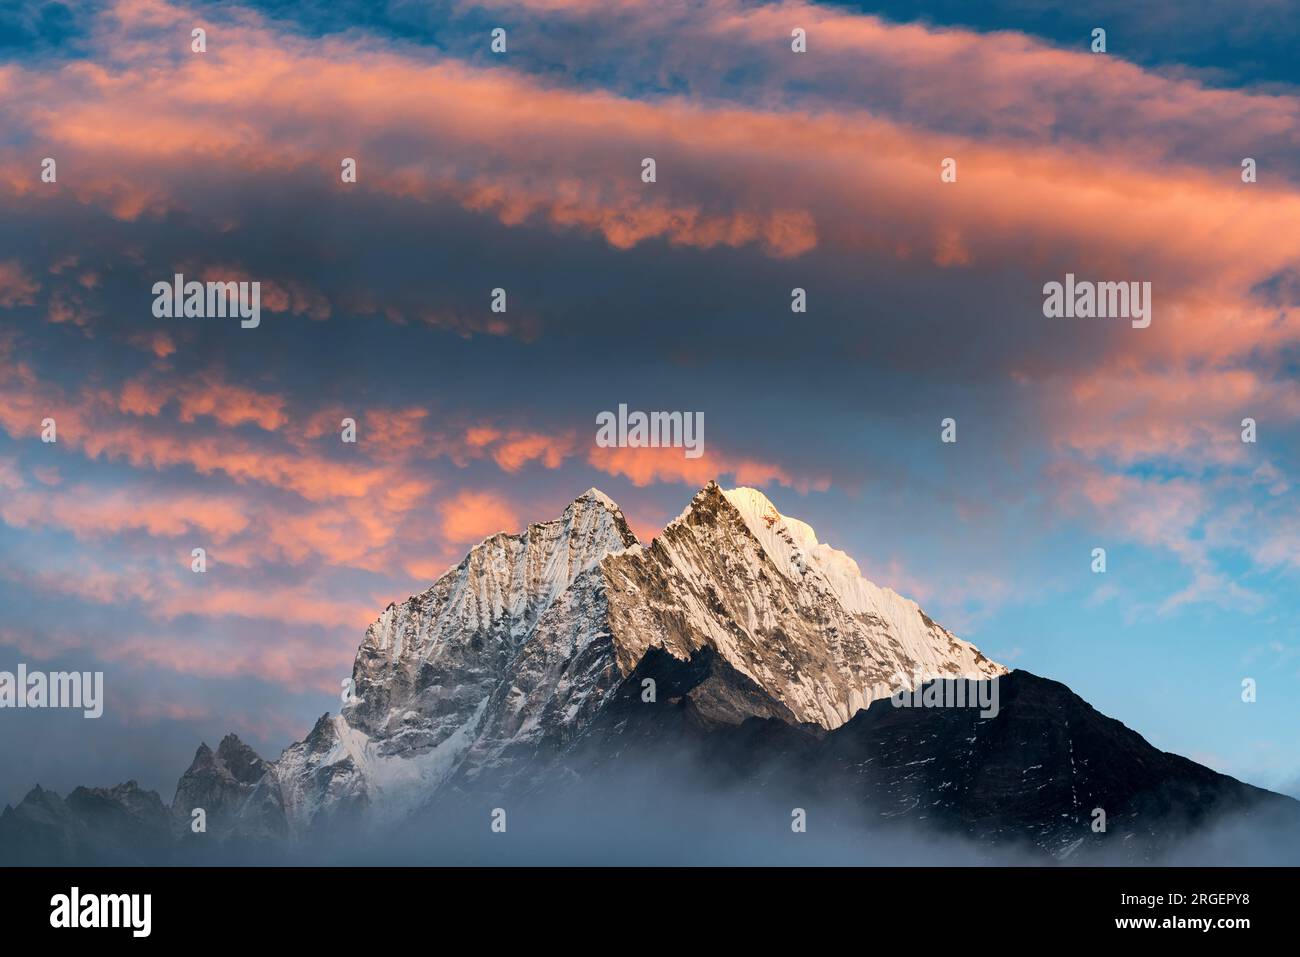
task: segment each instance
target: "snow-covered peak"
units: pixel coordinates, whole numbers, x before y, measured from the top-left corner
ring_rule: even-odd
[[[475,553],[485,549],[498,547],[502,539],[516,540],[525,538],[539,529],[563,528],[583,523],[588,516],[597,516],[597,521],[605,522],[605,515],[612,516],[621,533],[626,523],[622,511],[616,502],[598,488],[591,487],[567,505],[560,517],[546,521],[529,523],[526,531],[514,532],[502,529],[487,536],[471,549],[464,561],[469,560]],[[445,572],[443,576],[455,574],[458,568],[454,567]],[[624,537],[636,541],[629,529]]]
[[[962,659],[973,655],[975,648],[955,637],[924,614],[916,602],[865,578],[855,560],[848,554],[819,541],[813,528],[804,522],[781,514],[763,493],[752,488],[741,487],[724,491],[723,495],[736,509],[774,563],[789,577],[796,580],[815,575],[822,580],[848,612],[880,619],[888,623],[908,650],[919,651],[935,646],[935,633],[953,640],[962,652]],[[1006,671],[1002,666],[991,663],[997,670]]]
[[[599,489],[592,487],[585,491],[566,507],[562,516],[554,523],[540,523],[544,526],[558,523],[570,527],[588,524],[596,524],[602,527],[613,526],[625,546],[636,543],[637,539],[631,532],[620,506],[611,498]]]
[[[620,507],[606,493],[592,486],[575,499],[575,504],[587,500],[594,501],[615,512],[621,512]]]
[[[740,513],[749,529],[762,544],[769,555],[785,570],[802,574],[801,549],[816,547],[817,540],[813,529],[805,523],[783,516],[762,492],[747,486],[722,491],[724,496]]]
[[[746,487],[739,487],[722,492],[728,501],[740,512],[750,530],[760,542],[770,557],[789,575],[806,576],[810,565],[822,574],[845,608],[851,612],[881,615],[901,602],[919,611],[915,603],[864,578],[856,561],[846,553],[819,541],[813,528],[805,522],[783,515],[761,491]]]
[[[734,507],[773,563],[790,579],[800,582],[812,572],[833,593],[847,611],[856,614],[867,614],[892,620],[900,614],[920,615],[919,606],[914,602],[865,578],[855,560],[846,553],[818,540],[815,530],[805,522],[782,514],[762,491],[744,486],[722,491],[713,481],[700,490],[674,522],[685,521],[705,503],[719,493]]]

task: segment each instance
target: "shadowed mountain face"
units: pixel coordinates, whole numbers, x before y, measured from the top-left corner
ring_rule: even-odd
[[[233,733],[221,741],[215,754],[204,743],[200,746],[190,767],[180,779],[171,807],[172,822],[178,834],[197,837],[194,827],[196,809],[200,810],[204,825],[217,833],[229,832],[238,827],[249,838],[274,839],[286,836],[285,815],[278,788],[268,786],[274,779],[273,768]]]
[[[1279,861],[1300,862],[1300,802],[1243,783],[1184,758],[1155,749],[1136,732],[1098,712],[1062,684],[1019,670],[997,679],[997,714],[984,718],[978,701],[990,699],[990,682],[938,681],[924,684],[915,698],[969,702],[966,706],[901,706],[882,698],[833,731],[768,718],[729,722],[730,701],[762,693],[708,652],[685,664],[659,652],[647,655],[596,728],[550,768],[536,768],[535,786],[577,799],[593,782],[655,765],[657,776],[691,781],[696,788],[755,798],[790,808],[816,804],[837,828],[924,830],[981,846],[1013,848],[1033,860],[1145,863],[1162,859],[1195,835],[1225,819],[1275,832],[1290,848],[1279,848]],[[662,696],[657,704],[643,701],[644,680],[653,678]]]
[[[52,865],[90,864],[95,865],[156,863],[170,858],[173,840],[167,807],[156,792],[142,790],[134,780],[111,788],[77,788],[65,799],[36,785],[16,808],[7,806],[0,814],[0,863]]]
[[[424,593],[388,607],[366,634],[353,671],[355,695],[339,716],[323,715],[308,736],[268,763],[231,734],[213,751],[202,745],[169,806],[131,783],[108,790],[77,789],[66,801],[39,787],[0,816],[0,859],[11,862],[273,859],[390,840],[407,855],[426,847],[429,859],[478,863],[487,852],[460,839],[494,808],[512,808],[551,842],[536,862],[585,858],[582,848],[603,845],[594,822],[615,816],[624,859],[693,860],[694,847],[679,844],[683,820],[746,831],[718,854],[815,831],[895,842],[897,863],[910,863],[899,834],[1021,860],[1143,862],[1164,859],[1228,822],[1278,838],[1267,843],[1300,860],[1300,805],[1151,747],[1140,735],[1097,712],[1061,684],[1000,666],[926,616],[915,604],[862,578],[855,563],[751,489],[723,491],[711,482],[649,547],[637,543],[616,504],[593,488],[558,519],[487,539]],[[644,853],[625,843],[628,819],[640,819]],[[806,833],[790,825],[802,815],[813,818]],[[453,843],[429,844],[440,831]]]

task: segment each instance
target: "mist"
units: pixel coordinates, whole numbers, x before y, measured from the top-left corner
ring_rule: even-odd
[[[1207,825],[1163,822],[1158,836],[1119,828],[1095,834],[1085,819],[1079,822],[1081,842],[1067,853],[1053,854],[1022,837],[969,834],[919,818],[902,821],[865,809],[858,796],[840,791],[816,793],[778,764],[749,768],[745,779],[719,785],[733,771],[701,765],[700,755],[688,749],[652,755],[646,751],[580,774],[571,768],[494,791],[488,787],[444,794],[398,825],[377,822],[325,825],[281,848],[226,845],[220,856],[223,863],[372,866],[935,866],[1289,866],[1300,863],[1300,805],[1289,801],[1224,815]],[[801,810],[806,830],[794,830],[796,809]]]

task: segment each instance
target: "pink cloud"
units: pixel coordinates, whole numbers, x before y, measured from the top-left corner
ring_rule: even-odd
[[[20,263],[15,260],[0,261],[0,307],[9,308],[22,305],[34,305],[36,293],[40,291],[40,285],[28,275]]]
[[[156,537],[173,537],[198,532],[212,541],[223,542],[248,528],[249,518],[242,504],[235,499],[206,495],[180,494],[154,488],[145,496],[137,490],[126,491],[104,490],[89,485],[80,485],[56,492],[47,489],[14,494],[0,501],[0,518],[7,524],[18,527],[56,526],[72,531],[79,537],[92,537],[116,534],[130,530],[139,530]]]
[[[534,221],[599,235],[620,249],[653,239],[698,247],[753,245],[784,258],[822,246],[955,266],[1018,265],[1033,274],[1049,250],[1080,273],[1133,274],[1153,282],[1159,297],[1157,327],[1143,337],[1099,331],[1113,354],[1219,362],[1296,341],[1300,320],[1253,300],[1255,286],[1300,261],[1300,193],[1283,181],[1244,189],[1234,171],[1157,160],[1187,140],[1186,122],[1276,135],[1298,119],[1295,99],[1209,89],[1080,52],[1059,50],[1019,37],[900,25],[797,3],[754,8],[725,3],[700,13],[684,40],[714,47],[721,38],[742,39],[775,65],[793,17],[813,30],[819,50],[799,63],[852,78],[858,66],[900,77],[903,108],[870,112],[794,104],[778,108],[673,98],[639,102],[606,93],[544,85],[507,69],[481,69],[340,38],[306,40],[282,33],[253,13],[236,12],[222,29],[227,42],[208,54],[155,62],[153,30],[178,28],[193,18],[186,9],[134,1],[98,23],[114,70],[78,61],[53,72],[10,68],[16,103],[58,103],[59,108],[15,116],[32,134],[94,160],[73,189],[87,202],[118,204],[124,176],[150,195],[133,207],[185,206],[185,177],[207,163],[250,177],[336,175],[338,142],[365,156],[359,188],[417,200],[449,199],[510,225]],[[1115,141],[1061,143],[1061,105],[1107,117],[1081,126],[1105,136],[1115,115],[1141,114]],[[429,140],[423,159],[389,166],[379,145],[392,131]],[[318,293],[287,288],[267,293],[282,308],[322,318],[330,311]],[[633,5],[638,23],[674,34],[674,16],[653,5]],[[658,154],[659,182],[641,183],[638,162],[648,151]],[[959,183],[940,184],[937,161],[947,155],[959,159]],[[392,89],[425,89],[419,98],[390,96]],[[140,135],[122,139],[127,110]],[[1124,106],[1105,114],[1093,101]],[[213,141],[214,124],[228,134]]]
[[[464,490],[444,502],[438,507],[442,518],[442,532],[448,541],[459,543],[473,543],[499,531],[513,532],[519,529],[521,523],[513,507],[502,497],[490,492]]]
[[[565,459],[573,454],[577,445],[576,435],[571,432],[552,434],[515,429],[501,429],[489,426],[472,426],[466,430],[464,438],[468,453],[472,455],[481,451],[486,452],[501,469],[509,473],[517,472],[530,462],[539,462],[549,469],[559,468]]]
[[[681,448],[608,448],[593,446],[587,456],[588,463],[603,472],[628,478],[634,485],[645,486],[655,482],[675,482],[699,487],[720,476],[733,476],[737,484],[759,487],[777,483],[803,491],[827,489],[830,483],[827,478],[796,476],[780,465],[742,456],[734,456],[710,448],[699,458],[686,458]]]

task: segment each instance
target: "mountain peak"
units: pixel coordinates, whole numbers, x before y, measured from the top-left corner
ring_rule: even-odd
[[[768,497],[760,490],[745,486],[739,486],[734,488],[721,491],[727,498],[739,508],[742,503],[752,503],[757,509],[777,511]]]
[[[234,733],[229,733],[221,740],[217,753],[217,758],[231,776],[242,783],[252,783],[259,779],[265,772],[267,764],[250,746],[245,743]]]
[[[607,606],[618,664],[625,675],[651,648],[658,647],[684,662],[706,647],[804,722],[834,729],[862,707],[924,677],[991,677],[1007,671],[924,615],[917,604],[863,578],[854,559],[819,541],[810,525],[781,514],[763,492],[745,487],[725,491],[712,481],[697,492],[684,512],[666,527],[649,549],[606,559]]]
[[[747,486],[725,491],[713,480],[697,491],[686,511],[646,548],[640,548],[616,502],[594,486],[576,497],[559,518],[529,524],[525,532],[488,538],[422,593],[387,608],[368,629],[353,665],[354,695],[336,718],[323,718],[304,741],[285,750],[269,778],[250,748],[246,781],[277,782],[290,828],[307,827],[320,814],[359,812],[378,817],[404,813],[412,797],[441,787],[458,788],[481,774],[527,774],[528,755],[549,753],[583,732],[650,652],[679,661],[713,661],[696,705],[710,721],[770,717],[834,729],[871,701],[892,693],[916,675],[985,678],[1005,671],[922,615],[918,607],[862,579],[852,558],[818,542],[812,527],[781,514],[765,494]],[[223,742],[218,763],[244,752]]]
[[[594,486],[589,488],[575,499],[573,504],[586,501],[593,501],[603,505],[607,508],[613,511],[621,511],[616,502],[605,493]]]
[[[571,526],[612,523],[615,534],[623,547],[629,547],[637,543],[636,536],[631,530],[619,505],[599,488],[591,487],[581,494],[568,505],[559,521],[562,525]],[[555,523],[539,523],[545,525]]]
[[[716,514],[718,505],[723,500],[723,492],[716,480],[711,480],[698,491],[679,515],[665,526],[665,531],[670,527],[684,521],[693,521],[698,523],[709,515]]]
[[[904,626],[903,630],[917,641],[925,640],[932,620],[925,616],[916,602],[869,580],[863,575],[857,562],[848,554],[818,540],[815,530],[806,523],[782,514],[761,491],[745,487],[739,487],[722,493],[743,517],[747,526],[773,560],[789,576],[804,577],[813,568],[848,611],[884,619]],[[940,629],[944,635],[951,635],[946,629]]]

